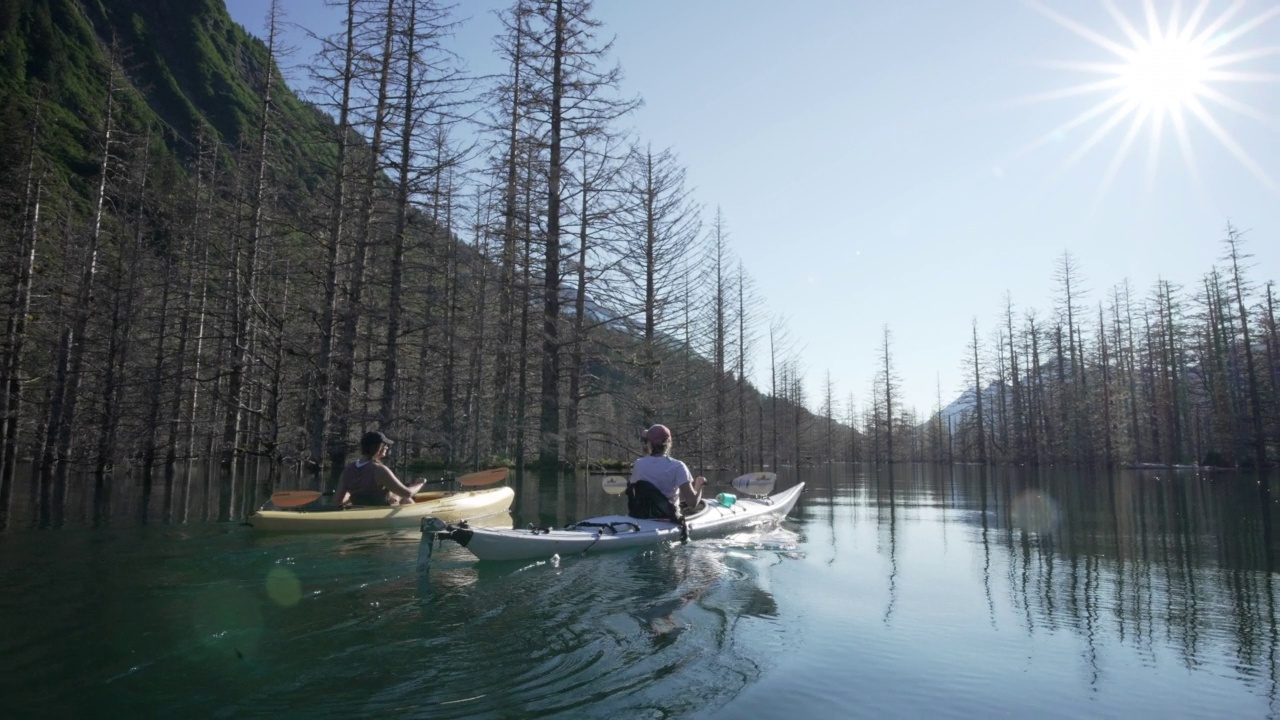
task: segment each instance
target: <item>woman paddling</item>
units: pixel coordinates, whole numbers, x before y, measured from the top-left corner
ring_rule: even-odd
[[[670,430],[664,425],[654,424],[641,436],[647,456],[635,460],[627,489],[629,514],[638,518],[665,518],[677,522],[682,515],[682,506],[690,511],[696,511],[701,500],[701,491],[705,481],[704,476],[693,477],[685,463],[670,457],[672,438]]]
[[[362,457],[344,468],[334,494],[334,503],[341,506],[349,501],[356,505],[414,504],[413,496],[424,486],[422,482],[406,487],[387,466],[381,463],[393,441],[379,431],[369,431],[362,436],[360,444]]]

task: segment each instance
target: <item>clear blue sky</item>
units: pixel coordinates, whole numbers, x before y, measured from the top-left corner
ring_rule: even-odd
[[[1114,1],[1127,29],[1103,2],[990,0],[903,0],[899,2],[720,0],[597,0],[596,16],[616,38],[615,55],[625,71],[624,94],[640,94],[646,103],[629,121],[640,138],[678,152],[702,205],[723,210],[735,253],[743,259],[772,315],[785,314],[803,350],[813,408],[829,369],[842,402],[852,390],[860,406],[866,404],[883,326],[888,324],[905,401],[927,415],[940,373],[944,405],[963,389],[962,361],[974,316],[986,341],[1000,319],[1006,290],[1018,308],[1052,313],[1054,263],[1066,249],[1076,257],[1092,307],[1127,277],[1143,296],[1160,276],[1193,288],[1221,255],[1225,223],[1248,229],[1255,281],[1280,279],[1280,5],[1263,0]],[[498,27],[491,12],[506,2],[467,0],[457,13],[470,17],[453,46],[475,72],[495,71],[491,40]],[[1120,53],[1152,38],[1147,9],[1165,30],[1176,6],[1179,26],[1211,31],[1199,46],[1171,40],[1126,61]],[[313,0],[285,0],[289,20],[321,33],[339,29],[340,14]],[[228,0],[232,17],[261,37],[266,0]],[[1092,144],[1122,102],[1069,128],[1063,126],[1119,93],[1135,108]],[[1169,111],[1181,110],[1195,169],[1190,171]],[[305,64],[313,47],[295,32],[293,65]],[[1080,94],[1044,95],[1109,79],[1113,86]],[[1152,146],[1156,116],[1165,118],[1157,145]],[[1217,134],[1192,109],[1201,106]]]

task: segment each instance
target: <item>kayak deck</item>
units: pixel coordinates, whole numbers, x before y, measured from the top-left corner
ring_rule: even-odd
[[[793,487],[765,498],[740,498],[726,506],[714,499],[707,500],[700,512],[686,517],[683,524],[662,520],[632,518],[625,515],[611,515],[589,518],[559,529],[544,528],[498,529],[472,527],[466,524],[448,525],[425,518],[422,524],[423,533],[422,542],[428,551],[436,540],[452,540],[464,546],[480,560],[524,560],[548,558],[559,555],[622,549],[726,534],[779,521],[793,508],[805,484],[800,483]]]
[[[247,517],[248,524],[260,531],[345,532],[418,527],[424,517],[432,516],[454,522],[507,511],[516,495],[510,486],[489,489],[453,492],[428,492],[415,495],[415,503],[409,505],[387,506],[364,506],[341,508],[329,506],[291,510],[260,510]]]

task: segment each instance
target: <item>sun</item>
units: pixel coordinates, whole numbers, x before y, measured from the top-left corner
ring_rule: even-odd
[[[1216,118],[1214,113],[1225,110],[1277,128],[1277,121],[1233,94],[1243,87],[1280,83],[1280,73],[1260,71],[1247,65],[1280,55],[1280,46],[1239,47],[1240,39],[1280,15],[1280,3],[1267,1],[1264,12],[1238,20],[1246,0],[1236,0],[1217,15],[1209,15],[1210,0],[1202,0],[1183,15],[1181,2],[1161,3],[1169,12],[1162,16],[1153,0],[1142,0],[1142,22],[1136,23],[1111,0],[1102,2],[1115,27],[1102,31],[1048,8],[1037,0],[1026,0],[1027,4],[1057,24],[1105,51],[1106,56],[1097,60],[1045,61],[1046,66],[1091,74],[1093,79],[1057,90],[1022,98],[1018,102],[1057,100],[1070,97],[1102,95],[1094,104],[1029,145],[1023,152],[1062,138],[1079,129],[1093,128],[1066,161],[1064,171],[1120,127],[1123,135],[1098,191],[1105,190],[1145,129],[1148,140],[1147,181],[1153,180],[1165,130],[1171,130],[1186,167],[1198,182],[1198,170],[1190,129],[1197,124],[1266,187],[1280,195],[1280,186]]]
[[[1138,103],[1146,112],[1164,114],[1176,112],[1199,100],[1210,77],[1210,50],[1206,45],[1184,37],[1156,37],[1145,41],[1133,54],[1129,62],[1120,69],[1119,74],[1123,81],[1123,91],[1130,101]]]

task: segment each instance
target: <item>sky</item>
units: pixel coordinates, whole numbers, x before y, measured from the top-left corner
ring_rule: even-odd
[[[1018,314],[1034,308],[1042,319],[1053,314],[1054,272],[1066,251],[1075,258],[1091,313],[1126,279],[1141,297],[1161,278],[1193,289],[1222,257],[1226,223],[1245,231],[1253,281],[1280,280],[1280,6],[1268,0],[1042,0],[767,1],[763,0],[596,0],[595,13],[625,75],[620,95],[641,95],[645,104],[625,121],[640,140],[677,153],[707,221],[721,209],[734,253],[752,276],[768,317],[783,317],[802,359],[811,407],[818,408],[829,372],[842,410],[851,392],[859,409],[868,403],[886,325],[904,404],[924,417],[934,408],[939,386],[944,406],[966,388],[964,358],[976,318],[981,342],[990,346],[1009,296]],[[461,0],[455,15],[466,19],[451,45],[474,73],[500,72],[492,47],[501,1]],[[325,35],[340,30],[341,15],[318,0],[284,0],[294,52],[287,73],[301,78],[315,46],[300,28]],[[267,0],[227,0],[233,18],[262,38]],[[756,360],[756,378],[767,378],[767,354]]]

